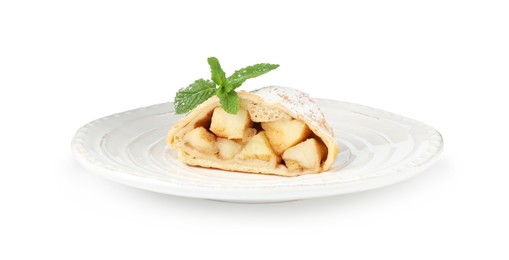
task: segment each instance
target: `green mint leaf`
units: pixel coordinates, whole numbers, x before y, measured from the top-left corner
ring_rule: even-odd
[[[217,85],[222,86],[226,82],[226,78],[225,73],[222,69],[220,64],[217,58],[213,57],[209,57],[208,60],[207,60],[211,70],[211,78]]]
[[[257,77],[266,73],[279,67],[280,66],[276,64],[272,64],[262,63],[260,64],[252,65],[236,71],[229,77],[226,80],[225,88],[225,92],[227,93],[237,88],[241,85],[248,79]]]
[[[216,84],[209,80],[199,79],[185,88],[180,89],[177,93],[175,97],[174,102],[175,110],[177,114],[182,114],[187,112],[191,110],[211,97],[216,94]]]
[[[232,114],[236,114],[238,111],[240,107],[240,101],[235,91],[232,91],[220,96],[219,96],[221,107],[228,113]]]

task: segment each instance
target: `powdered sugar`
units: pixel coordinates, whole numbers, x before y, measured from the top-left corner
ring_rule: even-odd
[[[281,104],[289,110],[297,114],[303,118],[299,118],[312,124],[319,128],[325,133],[333,137],[333,132],[326,122],[323,114],[318,106],[308,94],[292,88],[276,86],[269,86],[252,91],[251,93],[260,96],[265,102],[274,104],[277,103]]]

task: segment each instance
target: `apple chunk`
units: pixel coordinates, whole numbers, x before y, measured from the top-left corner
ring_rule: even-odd
[[[223,138],[217,138],[217,146],[219,150],[219,156],[224,159],[230,159],[240,152],[242,148],[241,144],[231,140]]]
[[[192,130],[186,134],[183,138],[184,141],[193,148],[203,153],[210,154],[214,154],[218,152],[216,145],[215,146],[216,141],[216,137],[205,128],[201,126]]]
[[[274,152],[268,139],[263,130],[249,140],[249,141],[241,151],[240,155],[242,159],[256,159],[266,161],[273,161],[276,163],[280,161],[280,157]]]
[[[241,141],[243,143],[244,143],[248,142],[251,138],[257,134],[257,130],[254,128],[247,128],[244,133],[244,135]]]
[[[264,129],[269,140],[274,150],[278,154],[282,154],[286,150],[291,147],[306,139],[311,135],[311,131],[306,124],[299,120],[290,120],[285,119],[269,122],[265,122],[261,123],[262,128]]]
[[[231,139],[242,139],[244,135],[244,130],[250,126],[251,122],[249,114],[244,108],[240,108],[237,114],[230,114],[225,111],[220,107],[214,109],[211,121],[210,131],[217,136],[226,138]]]
[[[304,169],[313,170],[318,170],[320,167],[322,158],[326,155],[326,149],[324,145],[313,138],[310,138],[305,141],[298,144],[290,148],[284,152],[282,157],[289,171],[296,171]]]

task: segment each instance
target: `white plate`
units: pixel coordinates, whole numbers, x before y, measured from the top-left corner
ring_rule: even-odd
[[[99,119],[84,126],[77,131],[72,143],[74,155],[82,165],[108,179],[139,188],[178,196],[250,203],[273,202],[322,197],[350,193],[382,187],[410,178],[423,170],[436,160],[443,147],[441,135],[434,129],[420,122],[377,109],[345,102],[319,99],[317,100],[329,123],[334,129],[339,148],[339,153],[335,163],[330,171],[320,174],[295,177],[283,177],[222,171],[187,166],[178,161],[175,151],[168,149],[164,141],[166,133],[172,124],[183,116],[174,114],[172,103],[160,104],[124,112]]]

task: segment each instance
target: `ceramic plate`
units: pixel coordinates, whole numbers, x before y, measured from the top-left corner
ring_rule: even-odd
[[[441,136],[436,130],[420,122],[391,113],[360,105],[337,101],[317,99],[319,105],[324,113],[329,124],[333,127],[339,147],[339,153],[334,165],[328,172],[296,177],[284,177],[213,170],[187,166],[178,161],[176,152],[167,148],[164,140],[168,129],[183,116],[173,113],[173,103],[160,104],[124,112],[99,119],[84,126],[77,131],[72,143],[72,148],[75,156],[82,165],[105,178],[142,189],[178,196],[250,203],[276,202],[338,195],[372,189],[389,185],[409,178],[416,175],[434,162],[442,150],[443,144]]]

